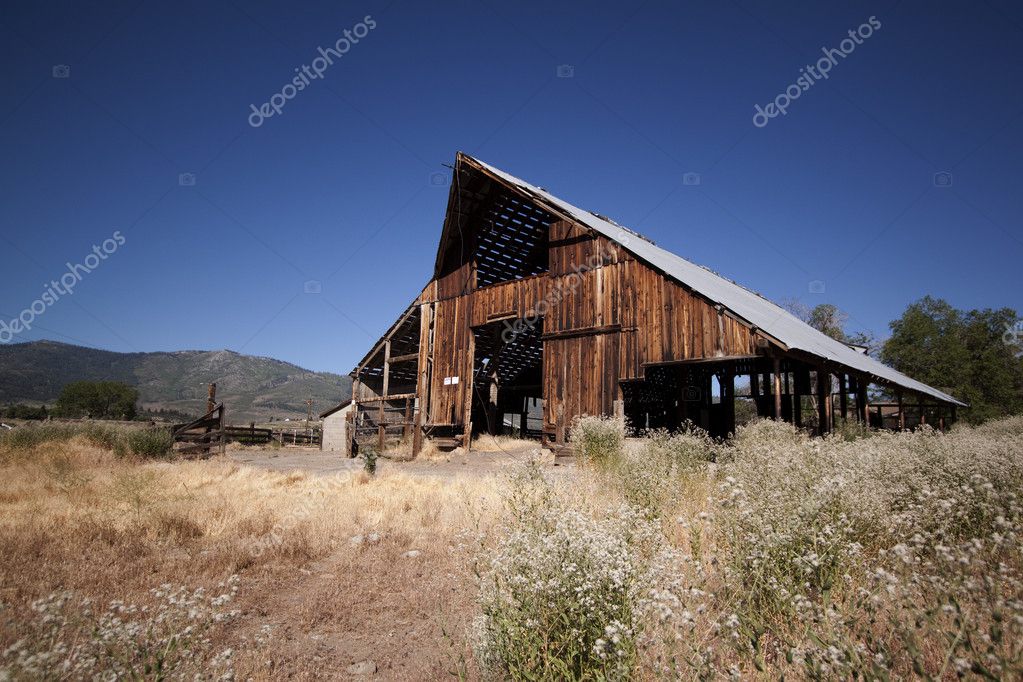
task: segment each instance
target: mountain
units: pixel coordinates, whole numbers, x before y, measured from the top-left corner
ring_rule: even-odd
[[[52,403],[67,383],[79,380],[114,380],[134,386],[139,390],[141,408],[171,410],[197,416],[204,411],[208,383],[217,382],[217,399],[224,401],[229,422],[237,424],[263,420],[303,417],[308,413],[305,401],[312,398],[314,416],[351,395],[351,377],[323,372],[312,372],[292,364],[269,358],[239,354],[230,350],[121,353],[49,341],[34,341],[0,347],[0,403]]]

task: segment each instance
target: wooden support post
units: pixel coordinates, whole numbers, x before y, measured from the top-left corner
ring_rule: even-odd
[[[226,435],[225,431],[226,425],[226,417],[224,405],[221,403],[220,412],[220,427],[219,431],[220,441],[220,455],[226,455]]]
[[[474,374],[475,370],[475,336],[470,329],[468,336],[468,346],[466,351],[467,365],[463,365],[463,374],[459,380],[465,393],[463,412],[464,435],[462,445],[467,453],[470,449],[472,436],[472,406],[475,388]]]
[[[406,398],[406,403],[404,415],[403,434],[403,440],[407,441],[408,438],[411,432],[412,424],[412,411],[414,398]]]
[[[921,401],[918,406],[920,412],[919,423],[921,425],[926,425],[926,419],[925,406],[923,402]]]
[[[797,425],[797,418],[796,414],[799,404],[793,397],[795,380],[791,368],[790,371],[784,372],[784,386],[785,400],[787,401],[789,410],[789,420],[795,425]]]
[[[357,449],[356,427],[360,411],[360,406],[358,401],[361,391],[361,382],[359,377],[358,369],[352,385],[351,427],[346,439],[346,456],[350,458],[354,457],[358,454]],[[282,446],[283,444],[283,434],[282,436]]]
[[[500,435],[503,427],[503,423],[499,423],[498,399],[499,389],[499,377],[495,367],[495,369],[488,378],[488,402],[487,406],[488,424],[487,424],[490,435],[495,436]]]
[[[842,372],[839,376],[840,408],[840,414],[843,421],[847,420],[848,414],[848,406],[847,381],[845,372]]]
[[[780,358],[776,357],[773,360],[773,382],[772,386],[774,402],[774,419],[778,421],[782,420],[782,398],[780,370],[781,362]]]
[[[817,371],[818,426],[818,435],[822,436],[828,433],[831,429],[830,419],[831,413],[831,381],[830,374],[823,367],[819,367]]]
[[[556,422],[555,441],[557,445],[564,445],[566,441],[566,431],[564,423],[564,406],[562,402],[557,405],[556,416],[555,415]]]
[[[381,398],[386,397],[389,393],[390,350],[391,346],[391,342],[389,338],[385,341],[384,350],[382,389]],[[385,428],[384,424],[385,414],[384,412],[386,400],[381,399],[378,404],[378,417],[377,421],[378,427],[378,454],[382,453],[384,449],[385,439]]]
[[[432,362],[431,336],[433,304],[420,304],[420,342],[417,383],[417,400],[416,423],[413,435],[413,457],[417,456],[422,450],[425,426],[428,420],[429,404],[430,363]]]
[[[524,439],[527,438],[528,424],[528,418],[529,398],[524,397],[522,400],[522,404],[520,412],[520,438]]]
[[[724,371],[719,379],[722,389],[722,401],[724,413],[723,424],[725,433],[730,435],[735,433],[735,374],[733,369],[729,368]]]
[[[856,394],[857,412],[858,419],[866,426],[868,424],[867,386],[867,380],[865,376],[861,376],[857,378]]]
[[[905,430],[905,417],[903,399],[903,395],[901,390],[897,392],[898,412],[898,423],[900,431]]]

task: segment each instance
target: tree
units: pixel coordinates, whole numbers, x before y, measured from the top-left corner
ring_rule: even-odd
[[[876,355],[880,348],[877,338],[870,332],[862,331],[850,333],[845,330],[849,315],[834,305],[827,303],[820,304],[812,308],[798,300],[783,301],[783,306],[794,315],[814,328],[832,338],[850,345],[865,346],[869,355]]]
[[[962,411],[962,418],[971,423],[978,423],[987,419],[1023,412],[1023,359],[1016,356],[1019,347],[1007,342],[1007,331],[1017,328],[1020,318],[1017,312],[1009,308],[961,311],[943,300],[928,296],[909,305],[901,318],[889,324],[893,335],[884,345],[881,356],[883,361],[900,371],[920,381],[938,387],[970,405]]]
[[[75,418],[86,417],[97,419],[120,419],[129,420],[135,418],[138,393],[136,389],[123,383],[108,381],[78,381],[65,385],[53,409],[58,416]]]

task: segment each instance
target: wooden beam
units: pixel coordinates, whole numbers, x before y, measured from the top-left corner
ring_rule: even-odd
[[[645,362],[640,365],[645,369],[651,367],[708,364],[715,364],[733,362],[756,360],[760,359],[764,356],[756,355],[735,355],[733,356],[726,356],[663,361],[655,361]],[[627,328],[622,331],[628,331],[635,328]],[[549,338],[544,335],[544,339]]]
[[[817,382],[818,416],[818,435],[823,436],[827,434],[831,429],[830,418],[831,386],[830,373],[822,366],[817,368]]]
[[[622,325],[618,324],[595,326],[563,330],[542,335],[541,340],[561,339],[582,336],[597,335],[622,331]]]
[[[414,423],[412,420],[412,413],[414,398],[408,398],[406,401],[403,429],[403,440],[407,441],[410,434],[410,430]]]
[[[390,356],[391,341],[389,337],[385,340],[384,349],[383,374],[382,381],[383,381],[381,394],[387,396],[389,389]],[[383,452],[384,448],[385,432],[385,428],[383,424],[384,418],[384,400],[378,402],[378,417],[377,421],[378,427],[378,454]]]
[[[848,415],[848,406],[847,383],[845,371],[843,371],[839,376],[840,409],[840,415],[844,421]]]
[[[773,360],[773,373],[772,386],[774,402],[774,419],[778,421],[782,420],[782,404],[781,375],[780,370],[781,362],[780,358],[776,357]]]
[[[865,376],[860,376],[857,380],[857,384],[856,391],[857,395],[856,399],[857,403],[857,416],[861,424],[868,425],[867,385],[867,381]]]
[[[466,352],[467,364],[467,370],[460,380],[464,386],[465,396],[462,422],[464,427],[462,444],[466,452],[470,451],[472,435],[472,408],[475,378],[475,335],[469,330]]]
[[[416,393],[404,393],[400,394],[373,396],[356,401],[360,404],[384,402],[392,402],[404,400],[410,397],[415,397]]]
[[[727,369],[718,377],[721,384],[722,393],[721,398],[724,411],[724,422],[725,432],[730,435],[735,433],[735,374],[731,369]]]
[[[390,361],[391,365],[401,363],[408,362],[419,359],[419,352],[415,352],[414,353],[404,354],[405,355],[391,356]]]

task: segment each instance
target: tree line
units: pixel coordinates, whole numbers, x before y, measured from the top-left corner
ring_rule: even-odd
[[[797,302],[786,303],[789,310],[819,331],[845,343],[864,346],[870,354],[902,373],[945,392],[970,405],[959,412],[960,419],[974,424],[995,418],[1023,413],[1023,322],[1017,312],[1009,308],[961,310],[941,299],[928,296],[909,305],[900,318],[889,323],[891,336],[881,343],[872,334],[861,332],[852,334],[846,331],[848,316],[831,303],[810,308]]]

